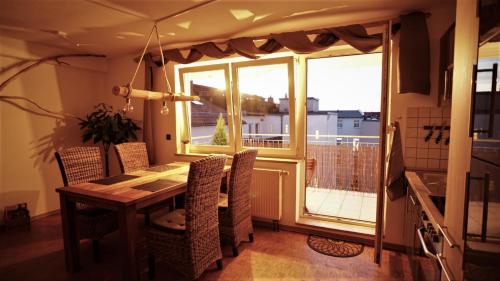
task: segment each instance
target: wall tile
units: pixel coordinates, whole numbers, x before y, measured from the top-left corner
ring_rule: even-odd
[[[427,165],[428,160],[426,159],[421,159],[417,158],[416,163],[416,167],[419,168],[425,168],[429,167]]]
[[[441,149],[440,152],[440,159],[446,160],[448,159],[449,151],[448,149]]]
[[[436,159],[439,160],[441,155],[440,156],[440,152],[441,150],[439,149],[429,149],[428,152],[428,158],[432,159]]]
[[[417,158],[423,158],[421,159],[428,158],[429,158],[428,155],[429,151],[430,150],[426,149],[417,148]]]
[[[427,142],[422,138],[418,138],[417,141],[417,148],[428,148],[429,146],[429,142]]]
[[[410,128],[414,128],[418,127],[418,118],[408,118],[407,121],[407,127]]]
[[[418,117],[418,108],[416,107],[409,107],[407,110],[407,117]]]
[[[430,113],[430,117],[437,117],[441,118],[443,115],[443,110],[440,108],[431,108]]]
[[[440,167],[440,161],[435,159],[429,159],[428,162],[428,166],[426,167],[430,168],[437,169]]]
[[[436,126],[449,125],[449,108],[425,107],[408,107],[407,112],[405,154],[405,166],[413,168],[447,169],[448,150],[448,146],[443,143],[449,135],[449,131],[443,131],[441,140],[436,144],[436,138],[439,134],[440,130],[434,130],[431,139],[426,142],[425,137],[429,134],[430,130],[424,130],[424,126]]]
[[[423,118],[421,117],[418,118],[418,122],[417,126],[420,128],[424,128],[422,127],[426,126],[430,125],[430,118],[426,117]]]
[[[417,128],[408,128],[406,131],[407,138],[408,137],[417,137]]]
[[[415,138],[407,138],[406,143],[406,147],[416,147],[417,143],[417,139]]]
[[[405,151],[405,155],[406,157],[410,157],[415,158],[417,153],[417,149],[416,148],[412,148],[408,147]]]
[[[414,168],[415,166],[416,168],[416,158],[405,158],[405,166]]]
[[[443,108],[443,117],[447,117],[447,118],[451,117],[451,106],[446,106],[448,107]]]
[[[432,117],[430,119],[430,125],[435,126],[441,126],[443,123],[443,118],[439,117],[440,118]],[[434,130],[437,131],[439,130]]]
[[[422,107],[418,108],[418,114],[419,118],[424,117],[430,117],[430,108],[428,107]]]

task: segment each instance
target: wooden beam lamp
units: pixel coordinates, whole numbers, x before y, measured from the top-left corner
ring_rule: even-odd
[[[162,108],[160,113],[163,115],[167,115],[169,111],[167,105],[167,101],[174,102],[186,102],[199,100],[199,96],[188,96],[183,93],[174,94],[171,89],[171,86],[167,77],[163,53],[158,31],[157,24],[155,23],[150,33],[148,40],[138,63],[134,74],[129,84],[125,86],[115,86],[111,89],[114,95],[123,97],[126,99],[126,103],[123,109],[123,113],[132,112],[134,107],[131,104],[131,98],[141,98],[149,100],[163,100]],[[167,92],[160,92],[144,90],[134,89],[132,86],[137,74],[142,61],[151,39],[154,30],[155,31],[161,56],[163,76],[166,82]]]

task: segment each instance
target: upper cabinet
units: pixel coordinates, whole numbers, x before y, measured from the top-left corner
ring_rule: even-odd
[[[452,86],[453,69],[454,49],[455,28],[455,24],[452,24],[449,28],[443,35],[440,40],[440,60],[438,100],[438,106],[445,106],[451,104]]]

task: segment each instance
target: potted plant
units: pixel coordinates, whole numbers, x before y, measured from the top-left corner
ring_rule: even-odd
[[[84,119],[80,119],[80,127],[83,131],[82,138],[84,143],[92,139],[95,144],[102,143],[104,149],[105,165],[105,172],[106,176],[109,176],[109,165],[108,154],[111,144],[117,144],[137,139],[136,131],[142,129],[131,119],[126,117],[120,112],[113,112],[113,107],[104,103],[101,103],[96,106],[94,111],[88,114]]]

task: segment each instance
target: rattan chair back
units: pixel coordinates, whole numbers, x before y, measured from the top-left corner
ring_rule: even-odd
[[[149,163],[148,154],[147,150],[146,143],[142,142],[128,142],[126,143],[118,144],[114,146],[116,151],[122,173],[127,173],[132,172],[137,170],[141,170],[149,168]]]
[[[74,147],[62,149],[61,151],[55,153],[55,156],[59,165],[64,185],[66,186],[103,178],[103,168],[101,155],[99,147],[93,146],[88,146],[84,147]]]
[[[244,151],[239,152],[234,155],[231,170],[228,194],[228,216],[233,225],[238,223],[247,218],[251,217],[250,192],[254,164],[257,154],[257,149],[249,149]]]
[[[205,236],[217,235],[218,242],[218,203],[219,191],[226,159],[226,155],[212,155],[207,157],[190,163],[190,168],[188,178],[187,189],[185,199],[186,235],[194,241],[194,247],[196,247],[196,240],[204,240]]]

